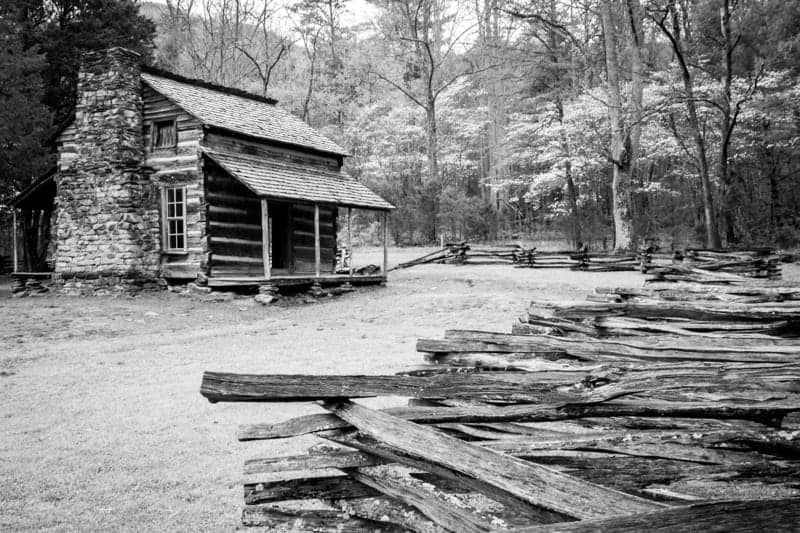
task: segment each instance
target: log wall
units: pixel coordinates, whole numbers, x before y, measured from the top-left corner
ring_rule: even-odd
[[[201,141],[201,145],[210,149],[261,157],[282,162],[311,166],[328,170],[338,171],[342,163],[339,157],[305,153],[291,149],[266,145],[256,142],[208,131]],[[289,274],[314,274],[316,270],[315,262],[314,205],[305,203],[289,203],[288,216],[289,247],[291,251]],[[328,274],[333,273],[335,269],[337,208],[333,206],[320,206],[320,239],[321,273]],[[248,264],[239,265],[229,274],[255,274],[258,267],[263,269],[263,258],[259,267],[250,264],[249,260],[256,258],[248,256]],[[222,272],[221,268],[214,267],[211,273]],[[242,186],[239,190],[252,194]],[[274,215],[271,209],[270,216]],[[214,249],[214,254],[219,253]],[[273,240],[279,237],[273,236]]]
[[[143,130],[145,153],[145,165],[154,168],[157,176],[164,173],[185,172],[192,172],[196,174],[198,170],[198,148],[203,135],[202,122],[184,111],[165,97],[145,85],[143,89],[144,108],[143,115]],[[154,122],[167,120],[176,119],[177,129],[177,146],[173,148],[160,148],[153,151],[151,138]]]
[[[237,180],[212,163],[208,163],[205,168],[205,173],[208,207],[208,225],[210,253],[210,275],[215,276],[263,276],[264,272],[262,249],[261,208],[259,198]]]
[[[196,118],[190,115],[159,93],[144,84],[143,91],[143,137],[145,153],[145,165],[152,169],[151,179],[157,195],[163,187],[182,186],[186,187],[186,208],[187,248],[186,252],[161,253],[162,276],[170,278],[193,278],[200,272],[206,272],[208,268],[208,257],[209,247],[206,222],[206,200],[199,160],[199,147],[203,134],[202,123]],[[175,118],[177,129],[177,147],[152,149],[152,140],[153,124],[158,121],[169,120]]]
[[[293,204],[291,211],[292,215],[292,244],[294,256],[294,273],[315,273],[316,265],[314,218],[314,205],[308,204]],[[336,224],[337,208],[328,206],[319,206],[319,213],[321,273],[333,273],[335,268],[336,242]]]

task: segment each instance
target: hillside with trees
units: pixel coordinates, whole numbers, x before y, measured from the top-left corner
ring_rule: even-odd
[[[345,169],[398,206],[390,221],[393,240],[400,245],[449,240],[554,239],[623,251],[651,238],[666,246],[797,246],[800,236],[800,0],[627,0],[591,1],[533,0],[375,0],[368,3],[342,0],[174,0],[141,5],[132,0],[13,0],[0,9],[0,25],[4,38],[0,85],[2,200],[6,200],[47,166],[46,142],[71,111],[77,58],[82,51],[113,45],[133,47],[155,65],[187,76],[267,95],[343,145],[351,154]],[[370,220],[360,219],[361,238],[370,239]]]

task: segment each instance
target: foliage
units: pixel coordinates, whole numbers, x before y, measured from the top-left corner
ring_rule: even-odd
[[[26,47],[38,48],[45,55],[44,88],[43,102],[55,113],[55,123],[61,127],[71,120],[74,110],[78,68],[83,53],[119,46],[139,52],[146,62],[150,59],[155,26],[151,21],[139,15],[138,0],[10,0],[11,4],[17,4],[16,17],[26,37]]]
[[[708,220],[728,244],[796,246],[800,230],[800,67],[800,0],[730,1],[615,0],[607,4],[561,0],[404,0],[357,2],[350,0],[176,0],[141,6],[133,0],[9,0],[0,7],[0,19],[20,44],[6,49],[0,79],[14,89],[3,94],[4,173],[17,172],[15,191],[40,170],[24,166],[38,160],[36,142],[50,135],[47,105],[60,125],[70,117],[75,71],[82,51],[116,45],[134,48],[170,70],[271,96],[350,151],[345,170],[396,205],[390,228],[396,244],[419,244],[445,239],[489,239],[561,234],[570,241],[612,246],[614,206],[624,200],[634,240],[656,238],[666,245],[700,245],[708,236]],[[608,65],[600,8],[606,5],[615,36],[617,63]],[[677,9],[685,72],[663,26],[674,31],[669,9]],[[630,8],[641,7],[643,25],[638,41],[630,25]],[[359,214],[354,234],[369,237],[375,220]],[[619,78],[619,106],[606,77],[614,66]],[[704,195],[699,145],[704,146],[709,197]],[[624,175],[615,193],[611,182],[619,162]],[[153,24],[136,13],[138,7],[158,24],[153,51]],[[623,145],[611,143],[616,123]],[[633,60],[637,41],[642,65]]]
[[[19,34],[8,22],[0,19],[0,114],[0,194],[0,205],[6,204],[13,196],[29,184],[32,179],[43,173],[53,161],[42,141],[51,134],[51,113],[41,102],[43,91],[42,74],[45,64],[44,58],[33,49],[25,49]]]

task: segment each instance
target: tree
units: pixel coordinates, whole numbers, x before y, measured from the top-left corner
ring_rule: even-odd
[[[308,79],[302,106],[302,118],[310,122],[310,108],[316,88],[325,93],[326,105],[321,106],[323,114],[328,116],[337,127],[342,127],[344,116],[344,101],[352,94],[352,89],[344,82],[342,74],[349,68],[344,57],[348,51],[340,50],[340,43],[345,39],[346,31],[342,24],[341,19],[345,6],[344,2],[337,0],[302,0],[292,6],[291,10],[297,17],[295,28],[301,37],[308,66]],[[358,46],[351,42],[350,47],[351,51]]]
[[[679,67],[683,88],[681,99],[685,103],[688,123],[696,152],[694,156],[701,184],[705,231],[705,246],[712,248],[721,248],[721,242],[718,230],[709,169],[706,142],[702,132],[697,110],[697,101],[694,77],[690,68],[690,59],[687,55],[685,41],[690,39],[690,26],[689,15],[684,4],[678,5],[674,0],[670,0],[659,12],[651,16],[663,33],[668,39]],[[680,136],[673,121],[673,133],[678,137]]]
[[[160,58],[165,67],[188,76],[223,85],[246,89],[258,87],[253,91],[267,97],[279,62],[285,60],[293,44],[293,39],[279,29],[275,21],[282,8],[273,0],[166,0],[166,8],[160,22],[167,37],[169,46]]]
[[[568,28],[567,16],[560,9],[557,0],[546,0],[539,2],[530,2],[524,10],[517,7],[510,11],[513,17],[525,20],[528,24],[527,30],[538,48],[530,51],[531,56],[538,59],[535,63],[535,71],[529,74],[532,87],[537,91],[540,100],[552,105],[553,112],[552,119],[558,124],[559,142],[553,147],[559,154],[559,165],[562,172],[566,189],[571,221],[571,239],[574,246],[580,247],[583,239],[578,201],[579,192],[574,179],[572,155],[574,149],[566,134],[564,109],[570,99],[575,98],[577,86],[573,65],[582,58],[583,52],[577,39]]]
[[[32,48],[25,49],[19,27],[0,14],[0,205],[4,205],[46,171],[55,162],[44,144],[52,132],[52,117],[50,111],[42,103],[42,74],[45,64],[44,58]],[[22,256],[26,271],[37,271],[42,269],[45,261],[52,207],[43,205],[41,209],[27,209],[18,220],[18,226],[22,228]]]
[[[76,99],[77,76],[83,53],[118,46],[133,50],[141,54],[144,61],[149,61],[151,56],[155,26],[151,21],[138,14],[138,0],[18,0],[23,5],[17,12],[26,39],[25,48],[37,48],[45,55],[47,66],[43,73],[44,83],[43,102],[54,112],[56,125],[63,126],[72,120]]]
[[[481,70],[465,58],[457,56],[456,48],[463,44],[463,39],[472,26],[463,29],[460,8],[457,2],[450,3],[444,0],[393,0],[382,4],[386,11],[382,26],[385,38],[389,48],[386,55],[393,60],[388,64],[395,67],[394,72],[390,72],[384,67],[376,67],[373,72],[379,78],[403,94],[425,112],[426,136],[427,180],[437,193],[432,196],[430,214],[435,220],[436,210],[436,197],[440,188],[439,147],[437,120],[437,102],[441,95],[458,80]],[[433,223],[430,238],[436,240],[436,227]]]
[[[50,111],[41,102],[43,93],[42,74],[46,64],[43,56],[31,48],[25,49],[19,31],[0,17],[0,178],[0,204],[4,204],[48,169],[53,162],[44,143],[52,133]]]
[[[5,201],[32,183],[55,163],[52,153],[52,136],[57,127],[62,127],[72,120],[76,99],[77,76],[82,53],[121,45],[136,50],[148,60],[155,26],[138,14],[138,5],[132,0],[6,0],[0,8],[0,116],[0,200]],[[28,210],[20,220],[23,233],[23,256],[28,270],[43,270],[49,241],[50,205]]]
[[[642,45],[641,20],[641,11],[636,0],[627,0],[626,5],[620,6],[618,2],[605,1],[600,3],[600,17],[603,29],[603,37],[607,78],[608,110],[610,133],[609,155],[612,165],[612,213],[614,225],[614,250],[620,252],[629,250],[633,244],[633,234],[628,197],[633,171],[638,153],[638,138],[641,125],[642,111],[641,49]],[[618,35],[625,35],[624,31],[618,31],[617,14],[620,7],[624,7],[628,19],[626,24],[631,30],[631,44],[629,50],[632,63],[629,101],[633,109],[631,120],[625,121],[622,95],[621,72],[623,67],[620,60]]]

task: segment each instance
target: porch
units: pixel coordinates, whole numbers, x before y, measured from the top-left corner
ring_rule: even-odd
[[[386,274],[378,274],[356,275],[351,276],[346,274],[332,274],[322,275],[318,277],[297,275],[273,276],[269,278],[261,277],[209,277],[206,285],[214,289],[237,288],[245,288],[258,287],[264,285],[272,285],[276,287],[295,287],[318,284],[322,287],[338,286],[348,283],[352,285],[362,285],[379,284],[386,281]]]
[[[264,160],[241,154],[206,151],[204,169],[207,194],[208,261],[207,270],[208,286],[215,288],[271,285],[277,287],[311,285],[368,284],[381,283],[387,279],[388,212],[393,206],[356,181],[341,173],[314,166]],[[345,262],[338,260],[344,250],[353,251],[353,210],[377,212],[380,225],[381,258],[364,271],[356,268],[352,260]]]

